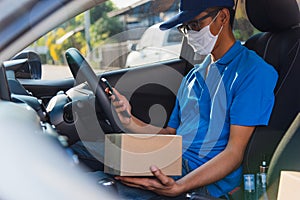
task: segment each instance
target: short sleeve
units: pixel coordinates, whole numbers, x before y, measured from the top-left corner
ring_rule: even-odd
[[[230,123],[236,125],[248,126],[267,125],[273,108],[274,102],[274,90],[277,80],[278,76],[275,70],[271,66],[267,65],[257,69],[248,74],[244,79],[239,81],[237,90],[233,99],[232,104],[230,108]]]

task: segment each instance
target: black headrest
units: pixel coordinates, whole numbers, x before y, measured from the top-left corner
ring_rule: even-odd
[[[299,24],[300,22],[300,14],[298,5],[296,0],[246,0],[246,11],[249,19],[253,26],[259,30],[263,32],[274,32],[290,28]]]

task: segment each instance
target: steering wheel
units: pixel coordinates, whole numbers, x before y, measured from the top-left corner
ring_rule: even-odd
[[[100,79],[96,75],[88,63],[78,50],[74,48],[71,48],[67,50],[65,54],[67,62],[69,66],[73,76],[76,82],[74,83],[77,85],[86,81],[94,94],[97,102],[103,111],[104,117],[108,120],[113,132],[117,133],[122,132],[121,128],[121,122],[120,122],[116,112],[114,109],[112,109],[111,103],[104,90],[99,82]]]

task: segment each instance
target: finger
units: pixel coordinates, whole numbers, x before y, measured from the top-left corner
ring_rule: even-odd
[[[115,109],[117,113],[120,113],[125,111],[126,109],[126,107],[124,106],[120,107],[119,107]]]
[[[155,166],[151,166],[150,169],[152,173],[163,185],[167,186],[173,183],[172,179],[173,181],[173,179],[163,174],[159,168]]]
[[[113,88],[113,92],[120,97],[121,96],[122,96],[117,89]]]
[[[121,183],[130,187],[138,188],[143,189],[145,189],[144,186],[139,185],[124,181],[121,181]]]
[[[119,101],[113,101],[112,104],[115,108],[121,110],[119,111],[123,111],[127,110],[127,105],[121,100]]]
[[[114,100],[116,100],[116,99],[115,95],[111,95],[110,97],[109,95],[109,99],[113,102],[118,102]]]
[[[150,183],[153,178],[143,178],[127,177],[121,176],[123,177],[116,177],[116,179],[121,181],[124,182],[131,184],[145,186],[143,187],[148,186],[152,184]]]
[[[121,181],[122,183],[128,186],[139,188],[146,190],[150,190],[153,191],[158,189],[162,189],[164,187],[160,182],[155,179],[148,178],[146,179],[141,180],[141,182],[136,182],[128,181],[130,182],[123,180]]]
[[[123,107],[125,105],[123,101],[119,100],[121,101],[113,101],[112,103],[114,107],[118,108],[119,107]]]
[[[114,106],[117,113],[123,112],[127,110],[127,106],[123,104],[124,105],[117,104],[115,105]]]
[[[139,184],[143,182],[145,182],[143,181],[147,178],[138,178],[127,176],[118,176],[114,178],[117,180],[133,183],[135,184]]]
[[[117,90],[113,88],[113,92],[107,87],[108,88],[104,88],[106,89],[104,90],[107,95],[109,95],[109,98],[113,101],[115,101],[117,99],[116,95],[117,95],[119,99],[121,95],[122,96]]]

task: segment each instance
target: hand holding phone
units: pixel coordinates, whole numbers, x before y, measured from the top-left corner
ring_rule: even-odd
[[[115,97],[115,101],[120,101],[120,100],[117,95],[114,94],[113,89],[109,82],[108,83],[107,79],[103,78],[101,78],[101,81],[105,84],[108,89],[108,96],[110,96],[114,95]],[[127,110],[123,111],[120,113],[125,117],[130,118],[131,116],[128,112]]]

